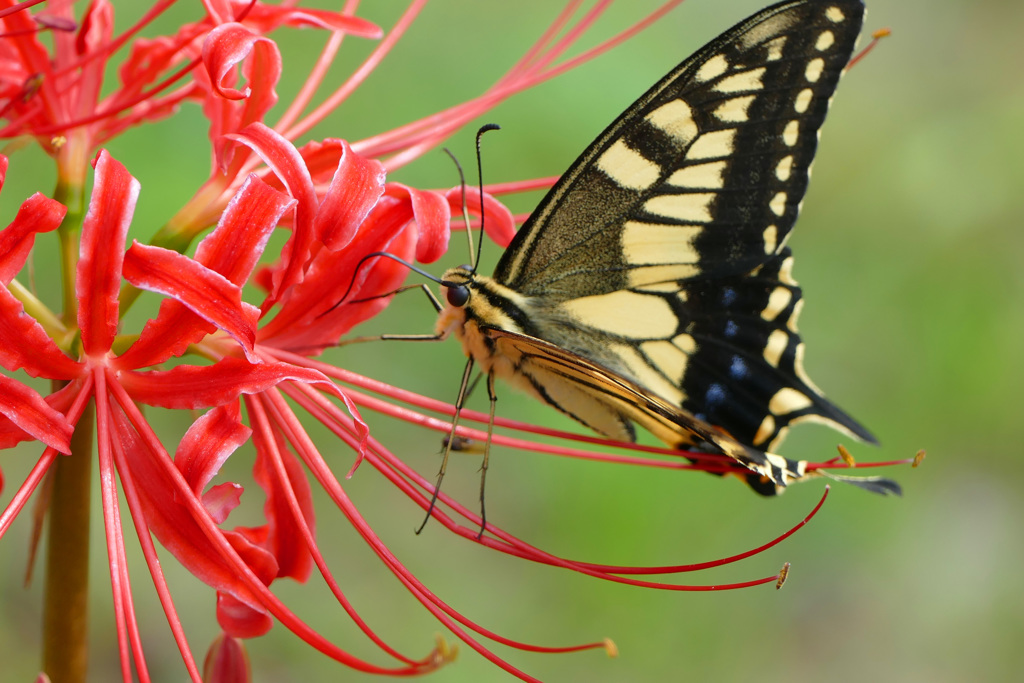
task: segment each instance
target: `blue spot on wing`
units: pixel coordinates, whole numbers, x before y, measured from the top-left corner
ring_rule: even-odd
[[[705,396],[705,403],[710,407],[726,402],[728,390],[721,384],[716,382],[710,385],[707,390]]]

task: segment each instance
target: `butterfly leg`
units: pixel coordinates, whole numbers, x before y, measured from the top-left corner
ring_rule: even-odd
[[[497,398],[494,385],[494,375],[491,371],[487,377],[487,384],[490,406],[487,435],[484,447],[483,461],[481,467],[480,495],[481,527],[477,537],[478,541],[481,538],[486,528],[485,493],[485,484],[487,471],[489,463],[489,452],[492,440],[493,429],[496,411],[496,404]]]
[[[420,534],[433,513],[438,497],[442,481],[444,477],[452,445],[456,438],[456,432],[460,415],[469,387],[469,381],[474,365],[474,359],[471,357],[467,360],[455,406],[455,412],[453,416],[451,430],[445,444],[444,453],[424,522],[414,532]]]

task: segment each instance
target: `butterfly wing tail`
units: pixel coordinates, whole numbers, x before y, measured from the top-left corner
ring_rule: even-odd
[[[810,469],[807,461],[792,460],[770,453],[764,453],[745,446],[746,456],[735,458],[751,470],[741,476],[752,490],[764,496],[774,496],[783,492],[789,483],[821,477],[848,484],[875,494],[902,496],[902,487],[894,480],[878,476],[857,476],[841,475],[818,469]]]

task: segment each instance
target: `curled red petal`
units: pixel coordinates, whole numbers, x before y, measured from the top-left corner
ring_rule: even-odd
[[[484,219],[483,223],[485,232],[494,242],[503,247],[507,247],[516,233],[514,215],[500,200],[488,193],[484,193]],[[445,194],[453,214],[461,214],[462,208],[462,187],[449,189]],[[466,193],[466,205],[470,214],[480,216],[480,196],[478,191],[467,188]]]
[[[59,390],[42,398],[49,407],[65,416],[80,393],[82,386],[81,381],[72,381]],[[32,440],[36,438],[17,425],[16,423],[0,414],[0,449],[6,449],[24,441]]]
[[[228,633],[237,637],[256,637],[264,634],[273,626],[273,620],[260,603],[249,601],[245,597],[247,593],[226,592],[218,592],[217,609],[218,624]],[[278,574],[278,566],[274,555],[265,548],[267,530],[265,526],[254,528],[241,528],[223,534],[244,562],[265,585],[270,585]]]
[[[448,200],[438,192],[417,190],[398,183],[388,183],[385,192],[388,196],[407,200],[411,206],[412,218],[416,224],[418,232],[416,251],[416,259],[423,263],[432,263],[443,255],[447,249],[450,233],[450,221],[451,213]]]
[[[237,285],[244,285],[263,252],[270,235],[281,218],[294,204],[294,200],[251,175],[228,204],[219,221],[217,228],[204,238],[197,247],[195,260],[222,275]],[[184,354],[188,346],[214,331],[214,327],[173,299],[162,301],[157,317],[147,322],[139,338],[117,361],[119,368],[139,368],[154,365]]]
[[[140,188],[138,181],[128,173],[124,166],[112,158],[106,150],[101,150],[94,161],[94,185],[88,211],[83,223],[79,260],[76,275],[76,294],[79,304],[78,319],[84,351],[89,356],[108,352],[116,335],[119,312],[118,301],[126,236],[133,214]]]
[[[387,258],[380,258],[366,263],[353,281],[354,267],[362,255],[376,249],[360,245],[359,250],[347,249],[340,252],[322,252],[311,268],[306,280],[296,291],[296,296],[287,301],[279,316],[292,313],[291,307],[305,305],[308,314],[290,324],[279,324],[277,317],[259,331],[260,342],[282,348],[303,348],[310,352],[330,346],[355,326],[377,314],[387,306],[392,298],[378,296],[396,290],[405,281],[409,269],[404,265]],[[405,260],[412,260],[416,236],[410,231],[404,231],[382,246],[390,253]],[[325,309],[339,299],[350,282],[353,286],[346,302],[325,313]],[[318,282],[324,285],[327,295],[317,293]],[[343,258],[326,258],[342,254]],[[355,304],[348,301],[364,299]]]
[[[242,394],[255,394],[266,390],[285,380],[320,384],[333,391],[333,384],[320,372],[284,363],[268,362],[253,364],[241,359],[228,357],[210,366],[182,365],[166,371],[150,371],[146,372],[124,371],[120,374],[119,380],[124,389],[138,402],[168,408],[180,408],[195,409],[222,405],[237,398]]]
[[[337,171],[344,149],[343,145],[344,141],[338,138],[326,138],[322,140],[312,140],[297,148],[315,183],[321,185],[330,182]]]
[[[282,481],[272,463],[272,458],[267,445],[258,439],[253,439],[257,449],[257,459],[254,468],[254,479],[266,494],[264,512],[268,521],[266,542],[262,545],[273,554],[278,564],[276,577],[289,577],[301,582],[308,580],[312,567],[312,557],[306,544],[304,535],[293,515],[289,502],[289,489],[296,496],[304,522],[311,530],[315,530],[315,519],[311,489],[305,470],[300,461],[286,448],[277,444],[270,446],[277,449],[284,467],[287,481]]]
[[[237,134],[228,137],[248,146],[261,157],[297,201],[293,233],[282,251],[283,268],[275,272],[274,287],[265,308],[280,298],[283,291],[301,282],[303,278],[303,268],[309,257],[310,249],[314,239],[313,224],[318,208],[318,202],[313,182],[300,154],[288,140],[262,123],[253,123]]]
[[[35,234],[52,231],[59,226],[67,211],[64,205],[37,192],[21,205],[15,218],[0,234],[0,282],[7,285],[21,269],[34,243]]]
[[[121,410],[112,411],[114,433],[120,444],[120,452],[131,455],[118,461],[118,469],[125,468],[135,483],[144,512],[146,523],[162,544],[185,567],[198,578],[215,589],[228,592],[248,604],[259,605],[259,598],[254,594],[249,581],[240,576],[232,564],[223,558],[217,544],[208,537],[183,495],[195,495],[190,491],[180,491],[174,480],[175,471],[166,452],[151,449],[148,442],[141,439]],[[233,532],[225,532],[224,536],[247,562],[263,569],[257,573],[262,582],[264,575],[277,570],[272,556]]]
[[[31,376],[52,379],[69,380],[81,374],[82,366],[63,352],[49,336],[37,320],[25,313],[22,303],[12,295],[6,287],[0,287],[0,365],[10,371],[22,369]]]
[[[328,249],[335,250],[343,248],[351,241],[357,230],[378,201],[384,190],[386,172],[382,163],[374,159],[363,158],[352,150],[346,141],[340,141],[342,153],[328,191],[321,201],[314,225],[314,232]]]
[[[161,302],[156,318],[148,320],[139,337],[129,349],[115,360],[114,365],[117,369],[136,369],[159,364],[173,357],[181,357],[190,345],[217,331],[215,326],[194,313],[176,299],[166,299]]]
[[[198,494],[203,491],[229,456],[249,438],[251,431],[248,427],[241,423],[239,406],[236,402],[212,409],[197,419],[183,437],[175,453],[174,462],[192,490]]]
[[[258,309],[242,301],[242,289],[222,275],[175,251],[134,242],[124,258],[124,278],[137,287],[161,293],[182,303],[193,312],[225,332],[238,342],[247,356],[254,360],[255,329],[259,318]]]
[[[51,407],[38,393],[16,380],[0,375],[0,413],[9,419],[14,425],[41,442],[65,454],[71,454],[70,441],[74,428],[67,420],[64,415]]]
[[[287,346],[298,338],[319,339],[332,343],[351,326],[349,313],[357,309],[371,314],[386,305],[384,300],[334,306],[347,294],[347,301],[383,293],[390,290],[368,291],[363,286],[388,259],[382,258],[362,261],[363,257],[374,251],[387,251],[408,259],[413,249],[396,252],[394,246],[401,236],[415,238],[415,231],[408,230],[412,214],[410,201],[384,195],[359,227],[355,236],[347,247],[338,251],[320,250],[306,269],[303,282],[289,290],[277,315],[260,327],[259,338],[262,343]],[[403,247],[411,245],[412,241],[401,240]],[[407,269],[401,265],[403,277]]]
[[[296,201],[289,196],[273,188],[251,173],[225,209],[215,229],[200,242],[196,249],[195,260],[223,275],[235,284],[242,285],[246,283],[259,260],[274,229],[286,213],[295,206]]]
[[[224,522],[232,511],[240,504],[240,499],[244,490],[241,485],[231,482],[227,482],[212,487],[206,492],[201,495],[202,503],[215,523],[220,524]]]
[[[240,600],[227,593],[217,592],[216,614],[218,623],[225,632],[236,638],[254,638],[266,634],[273,627],[273,620],[266,612]]]
[[[252,31],[240,23],[226,23],[218,26],[211,31],[204,42],[202,50],[202,59],[209,75],[214,93],[220,97],[231,100],[240,100],[250,96],[251,90],[247,85],[242,91],[233,87],[233,69],[244,60],[261,44],[276,50],[276,46],[273,41]],[[280,55],[278,54],[278,64],[280,64]],[[268,74],[263,78],[268,78],[272,74]],[[276,74],[280,76],[280,68]],[[278,81],[274,77],[273,84]]]
[[[282,59],[276,43],[238,23],[227,23],[213,29],[204,42],[202,51],[206,74],[197,74],[197,83],[210,89],[203,101],[204,113],[210,121],[210,135],[219,169],[226,170],[233,160],[233,145],[225,135],[236,132],[255,122],[261,121],[278,100],[276,88],[282,74]],[[240,63],[247,85],[241,89],[233,87],[237,80],[236,68]]]

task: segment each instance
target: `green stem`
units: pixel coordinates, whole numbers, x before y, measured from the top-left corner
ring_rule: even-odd
[[[94,409],[90,406],[78,421],[71,443],[71,456],[58,456],[52,474],[54,478],[48,514],[48,538],[43,623],[43,669],[53,683],[86,683],[88,655],[88,579],[90,511]]]
[[[82,225],[85,213],[85,199],[82,185],[59,182],[54,193],[54,198],[66,206],[68,211],[58,231],[62,277],[62,299],[65,324],[70,327],[77,326],[77,298],[75,288],[76,267],[78,263]]]

